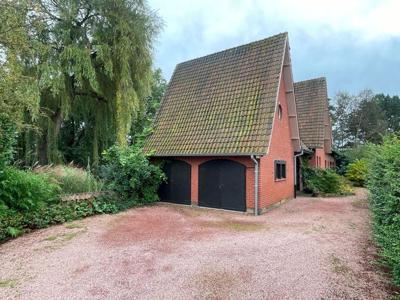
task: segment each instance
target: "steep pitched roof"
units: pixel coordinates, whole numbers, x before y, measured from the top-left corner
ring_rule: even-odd
[[[173,75],[156,117],[154,130],[145,143],[145,151],[155,151],[154,156],[203,155],[236,155],[263,154],[267,152],[272,127],[277,95],[287,41],[287,32],[272,37],[178,64]]]
[[[325,77],[318,78],[294,83],[298,119],[300,136],[301,141],[309,148],[320,148],[324,147],[326,119],[326,114],[328,114],[328,108],[327,85]]]

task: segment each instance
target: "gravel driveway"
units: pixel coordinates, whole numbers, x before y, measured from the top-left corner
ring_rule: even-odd
[[[34,232],[0,246],[0,299],[197,299],[376,299],[389,299],[388,282],[375,265],[375,249],[371,244],[369,217],[364,190],[358,190],[357,196],[341,198],[314,198],[302,197],[289,201],[261,216],[257,217],[237,213],[162,204],[151,207],[135,209],[116,215],[102,215]]]

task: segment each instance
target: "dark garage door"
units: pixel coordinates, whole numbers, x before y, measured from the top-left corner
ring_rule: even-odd
[[[182,161],[176,160],[171,160],[166,162],[163,169],[167,177],[167,181],[160,186],[159,193],[160,200],[163,201],[181,204],[191,204],[191,166],[187,163]]]
[[[244,211],[246,210],[245,176],[246,169],[244,165],[230,160],[212,160],[200,165],[199,172],[199,205],[202,206],[227,209],[231,210]]]

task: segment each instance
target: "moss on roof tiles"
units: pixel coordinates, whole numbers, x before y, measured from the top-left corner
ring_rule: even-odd
[[[267,152],[272,127],[273,115],[279,83],[283,56],[287,39],[287,32],[266,39],[237,47],[178,64],[175,70],[161,104],[155,121],[153,133],[148,137],[145,143],[145,151],[154,151],[154,155],[159,156],[186,155],[262,154]]]
[[[324,115],[328,106],[327,89],[326,78],[317,78],[314,79],[298,82],[294,84],[295,93],[300,137],[302,142],[309,148],[322,148],[324,145]]]

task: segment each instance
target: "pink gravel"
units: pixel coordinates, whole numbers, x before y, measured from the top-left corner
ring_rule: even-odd
[[[358,190],[356,196],[337,198],[314,198],[302,197],[289,201],[259,217],[230,212],[162,204],[151,207],[135,209],[116,215],[103,215],[34,232],[0,246],[0,299],[214,299],[390,299],[388,278],[375,265],[375,249],[371,243],[370,220],[363,190]]]

